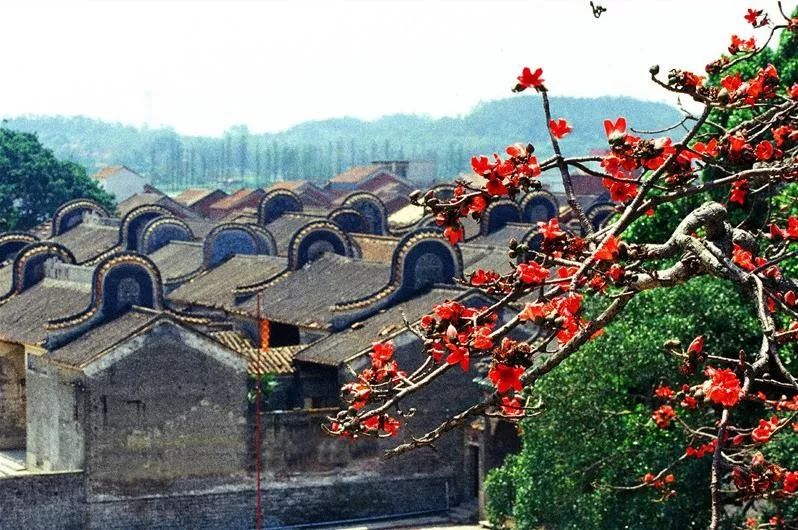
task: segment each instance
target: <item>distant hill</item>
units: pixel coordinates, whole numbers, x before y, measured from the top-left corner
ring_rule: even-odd
[[[234,126],[220,137],[182,136],[167,128],[139,128],[82,117],[42,116],[22,116],[7,119],[6,126],[12,129],[37,133],[41,141],[60,157],[80,163],[91,172],[105,165],[124,164],[152,178],[154,183],[166,189],[178,189],[193,185],[264,185],[279,179],[305,179],[322,181],[350,166],[378,159],[435,159],[438,179],[446,179],[468,169],[471,155],[496,152],[513,142],[533,142],[540,156],[551,154],[542,110],[538,96],[517,96],[479,104],[472,112],[462,116],[434,119],[424,116],[401,114],[386,116],[374,121],[345,118],[306,122],[281,132],[272,134],[253,134],[244,126]],[[580,98],[552,97],[553,116],[567,118],[575,130],[562,144],[567,154],[583,154],[605,144],[602,119],[623,116],[638,129],[656,129],[671,125],[681,118],[672,106],[625,97]]]

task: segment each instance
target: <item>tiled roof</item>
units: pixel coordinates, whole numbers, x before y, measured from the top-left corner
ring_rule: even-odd
[[[104,180],[116,173],[124,169],[129,169],[127,170],[136,173],[125,166],[119,165],[115,165],[113,166],[107,166],[98,171],[97,173],[93,174],[91,178],[97,180]]]
[[[51,240],[61,244],[68,248],[74,255],[78,263],[80,263],[90,260],[115,246],[118,242],[119,236],[119,231],[118,227],[82,223],[59,235],[52,237]]]
[[[503,248],[507,246],[510,240],[514,238],[520,242],[527,233],[537,230],[537,226],[531,224],[513,223],[509,223],[500,229],[486,236],[481,236],[468,241],[471,243],[487,246],[491,246]]]
[[[424,216],[424,208],[413,204],[409,204],[389,215],[388,220],[390,226],[397,228],[406,227],[414,224],[421,220]]]
[[[466,275],[470,274],[478,269],[489,270],[494,270],[500,273],[507,273],[514,269],[506,249],[465,244],[460,246],[464,264],[464,271]]]
[[[313,343],[300,351],[296,356],[297,361],[310,362],[320,364],[336,366],[345,360],[370,347],[372,343],[387,339],[405,329],[402,315],[405,315],[409,322],[415,322],[424,315],[431,312],[433,306],[445,300],[455,298],[465,291],[453,288],[434,288],[426,293],[415,297],[406,302],[379,313],[347,329],[331,335]]]
[[[232,330],[214,332],[210,334],[214,339],[248,359],[248,373],[253,374],[263,374],[267,373],[278,374],[288,374],[293,373],[293,359],[296,352],[300,350],[303,346],[289,346],[269,348],[268,352],[263,352],[253,344],[249,337],[240,331]]]
[[[157,205],[162,206],[179,216],[183,218],[199,218],[198,214],[170,197],[151,187],[151,191],[134,194],[117,205],[117,211],[120,216],[124,216],[132,210],[140,206],[147,205]]]
[[[85,309],[89,304],[91,297],[91,285],[60,280],[45,279],[22,292],[8,299],[0,308],[0,340],[30,344],[39,344],[46,338],[45,324],[50,320],[75,314]]]
[[[178,241],[172,241],[149,255],[158,268],[164,282],[183,276],[200,269],[202,265],[203,249],[202,243]]]
[[[330,179],[330,182],[339,183],[345,183],[356,184],[361,182],[379,170],[384,169],[385,166],[377,164],[370,164],[368,165],[351,167],[343,172],[336,175]]]
[[[213,193],[221,191],[217,189],[199,188],[188,188],[173,198],[174,200],[186,206],[191,206]]]
[[[350,234],[350,238],[356,243],[361,250],[363,260],[390,264],[399,239],[394,237],[365,234]]]
[[[303,227],[311,222],[318,220],[318,217],[297,213],[286,213],[265,226],[272,234],[277,242],[278,254],[283,256],[287,255],[288,248],[291,238]]]
[[[126,312],[119,317],[91,329],[76,339],[49,353],[48,358],[60,364],[81,368],[85,366],[122,341],[135,334],[150,323],[158,318],[159,314],[148,311],[140,311],[135,309]]]
[[[325,329],[333,317],[341,314],[332,312],[331,307],[336,303],[361,298],[374,292],[387,284],[390,276],[389,265],[367,262],[329,253],[288,275],[261,291],[262,313],[264,318],[294,325],[319,329]],[[241,310],[254,315],[257,311],[254,297],[241,304]]]
[[[211,205],[211,209],[218,210],[226,210],[234,208],[242,202],[249,199],[254,194],[262,195],[266,192],[261,189],[257,189],[241,188],[235,192],[215,202]]]
[[[0,264],[0,295],[6,294],[10,290],[12,286],[13,276],[13,269],[12,264],[13,263],[9,262],[4,264]]]
[[[233,291],[239,287],[268,280],[285,269],[287,265],[287,260],[281,257],[261,255],[235,255],[218,266],[199,275],[183,284],[167,296],[171,300],[187,305],[197,305],[228,310],[236,310],[235,295]]]
[[[257,224],[258,222],[257,210],[254,208],[244,208],[232,211],[218,221],[221,223],[227,223],[231,222],[235,223],[252,224]]]

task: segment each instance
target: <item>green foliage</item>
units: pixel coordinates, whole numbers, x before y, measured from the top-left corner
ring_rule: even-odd
[[[511,512],[519,528],[593,529],[704,528],[710,504],[706,483],[709,461],[692,460],[675,470],[677,495],[665,502],[657,502],[657,494],[650,488],[624,492],[607,486],[635,484],[648,471],[658,472],[685,452],[681,433],[659,430],[649,418],[656,407],[651,392],[662,382],[678,388],[682,382],[677,370],[678,361],[666,355],[661,344],[669,338],[679,338],[685,345],[697,335],[703,333],[708,351],[733,357],[741,346],[753,352],[757,344],[756,323],[740,296],[724,282],[701,278],[676,288],[639,294],[603,336],[593,340],[538,383],[533,392],[544,400],[545,413],[522,422],[523,451],[488,478],[489,512],[495,521]]]
[[[250,378],[252,381],[252,389],[250,389],[247,395],[248,401],[255,402],[258,398],[258,391],[260,391],[261,398],[265,400],[276,390],[279,385],[276,375],[271,373],[267,373],[259,375],[250,374]]]
[[[96,199],[107,206],[113,208],[113,198],[100,188],[86,173],[85,169],[75,163],[58,160],[49,149],[45,149],[34,134],[17,132],[4,128],[0,128],[0,231],[15,229],[28,229],[38,224],[51,215],[58,206],[71,199],[83,197]]]

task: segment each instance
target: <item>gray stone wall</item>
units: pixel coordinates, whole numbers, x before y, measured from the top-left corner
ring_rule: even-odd
[[[238,368],[221,362],[207,353],[212,343],[192,341],[193,335],[181,335],[174,326],[159,326],[136,342],[124,345],[109,355],[120,359],[91,377],[87,382],[88,415],[86,468],[90,492],[129,495],[177,492],[196,489],[198,483],[205,486],[238,481],[250,469],[249,428],[247,417],[247,386],[243,360]]]
[[[252,529],[255,525],[256,492],[252,480],[213,489],[188,491],[183,494],[163,494],[133,497],[122,497],[106,495],[86,496],[83,473],[57,473],[0,479],[0,530],[16,530],[24,528],[71,529],[184,529],[221,530]],[[287,482],[263,481],[262,511],[265,528],[276,528],[309,523],[343,523],[376,517],[398,517],[421,513],[442,512],[449,506],[450,476],[380,476],[370,472],[321,478],[310,476],[304,479]]]
[[[75,373],[64,372],[52,367],[39,357],[29,356],[26,387],[27,395],[27,464],[29,468],[47,471],[68,471],[82,469],[84,464],[85,431],[84,426],[86,418],[83,386]]]
[[[64,529],[78,529],[84,527],[85,488],[82,473],[61,473],[20,476],[0,479],[0,530],[41,529],[55,530]]]
[[[22,347],[3,343],[0,347],[0,449],[21,449],[25,447],[26,426],[25,413],[25,355]]]

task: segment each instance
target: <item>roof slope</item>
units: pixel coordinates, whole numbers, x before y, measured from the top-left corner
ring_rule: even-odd
[[[181,241],[172,241],[170,242],[149,255],[160,271],[162,279],[166,282],[172,279],[187,275],[200,269],[202,265],[203,245],[200,243]]]
[[[278,281],[262,290],[260,295],[263,309],[263,317],[269,320],[311,328],[324,329],[333,317],[341,314],[331,312],[331,306],[336,303],[355,299],[369,295],[389,283],[390,269],[388,265],[363,261],[328,253],[303,268],[283,277]],[[251,314],[256,313],[255,300],[251,299],[241,304],[241,308]]]
[[[379,170],[384,168],[385,166],[378,164],[369,164],[362,166],[354,166],[334,176],[330,180],[330,182],[337,183],[347,183],[356,184],[361,182]]]
[[[82,367],[127,338],[133,335],[159,317],[158,313],[133,309],[116,318],[91,329],[76,339],[49,353],[47,357],[57,363],[75,367]]]
[[[265,226],[273,235],[277,243],[278,255],[285,256],[288,252],[288,248],[291,238],[303,227],[312,222],[321,219],[318,217],[294,213],[286,213]]]
[[[293,373],[293,359],[295,354],[302,346],[295,346],[273,347],[264,352],[254,345],[247,335],[237,330],[216,331],[210,334],[214,339],[245,357],[248,361],[248,371],[252,374],[264,374],[268,373],[277,374],[288,374]]]
[[[75,314],[86,308],[91,301],[91,285],[46,278],[22,292],[13,296],[0,306],[0,339],[12,342],[31,344],[41,344],[46,337],[45,324],[50,320]]]
[[[119,238],[119,227],[97,225],[82,223],[67,231],[49,239],[67,247],[74,255],[78,263],[87,261],[99,255],[115,246],[118,242]]]
[[[212,194],[223,191],[218,189],[198,188],[189,188],[184,190],[179,194],[174,197],[174,200],[188,207],[192,206],[203,199]]]
[[[200,305],[213,308],[220,308],[231,311],[238,309],[234,292],[236,288],[268,280],[285,269],[288,261],[282,257],[263,255],[235,255],[219,265],[199,275],[180,286],[167,296],[168,299],[187,305]]]
[[[448,288],[435,288],[401,304],[379,313],[343,331],[331,335],[313,343],[299,352],[296,356],[297,361],[310,362],[327,365],[337,366],[345,360],[370,347],[373,342],[378,342],[389,338],[405,329],[402,315],[404,314],[409,322],[415,322],[424,315],[431,312],[433,306],[448,299],[452,299],[464,293],[464,289]]]

